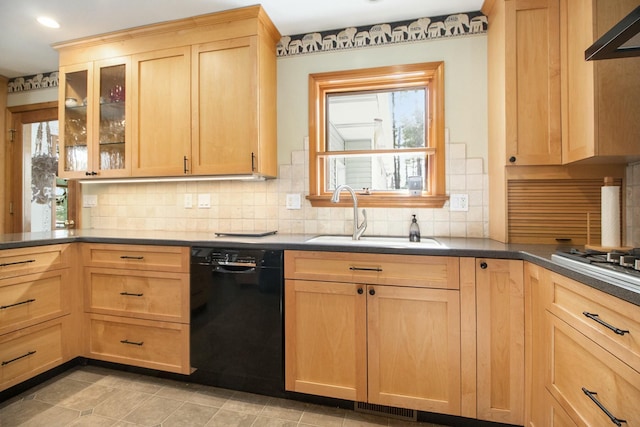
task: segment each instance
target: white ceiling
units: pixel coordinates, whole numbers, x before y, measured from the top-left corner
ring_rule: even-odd
[[[57,70],[57,52],[50,47],[53,43],[144,25],[252,5],[260,0],[0,0],[0,26],[2,33],[0,40],[0,74],[10,78]],[[483,0],[261,0],[262,5],[282,35],[291,35],[365,25],[391,22],[480,10]],[[45,28],[36,22],[36,17],[46,15],[57,20],[62,26],[58,29]]]

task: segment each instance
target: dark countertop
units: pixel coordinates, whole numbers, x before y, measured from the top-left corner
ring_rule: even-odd
[[[261,237],[218,236],[213,232],[194,232],[103,230],[81,229],[83,230],[58,230],[50,232],[6,234],[0,235],[0,249],[24,247],[76,242],[133,244],[142,245],[195,246],[208,246],[232,248],[276,249],[353,252],[365,252],[399,254],[432,255],[484,258],[516,259],[529,261],[634,304],[640,306],[640,290],[634,292],[559,265],[551,261],[551,255],[560,247],[556,245],[526,244],[506,244],[488,239],[458,238],[436,238],[442,247],[434,248],[408,248],[307,243],[307,240],[316,235],[292,234],[278,234]]]

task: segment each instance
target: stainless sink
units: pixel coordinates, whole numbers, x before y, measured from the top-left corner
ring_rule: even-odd
[[[352,236],[340,235],[321,235],[306,240],[307,243],[331,245],[364,246],[386,247],[393,248],[444,248],[445,246],[433,238],[422,238],[420,242],[410,242],[408,237],[367,236],[363,236],[358,240],[353,240]]]

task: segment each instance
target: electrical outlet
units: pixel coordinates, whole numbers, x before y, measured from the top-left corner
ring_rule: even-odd
[[[193,199],[192,194],[188,193],[187,193],[185,194],[184,195],[184,208],[189,209],[191,209],[193,206]]]
[[[210,208],[210,194],[206,193],[202,193],[204,194],[198,194],[198,208]]]
[[[296,193],[292,194],[287,194],[286,197],[286,209],[301,209],[301,199],[300,194]]]
[[[449,202],[450,202],[450,211],[468,211],[469,205],[468,194],[451,194]]]
[[[98,199],[97,195],[83,195],[83,207],[88,208],[92,207],[96,207]]]

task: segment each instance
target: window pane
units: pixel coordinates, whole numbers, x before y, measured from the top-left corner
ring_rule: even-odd
[[[327,95],[327,134],[328,138],[326,151],[382,150],[387,149],[426,147],[427,143],[425,135],[426,99],[426,88],[386,91],[375,91],[355,93],[351,92],[345,94],[337,93]]]
[[[405,154],[371,154],[352,156],[331,156],[326,159],[326,191],[333,191],[338,185],[346,184],[358,191],[364,188],[373,191],[399,191],[404,192],[408,191],[408,177],[418,177],[423,189],[428,189],[427,175],[427,157],[421,153],[407,153]]]

